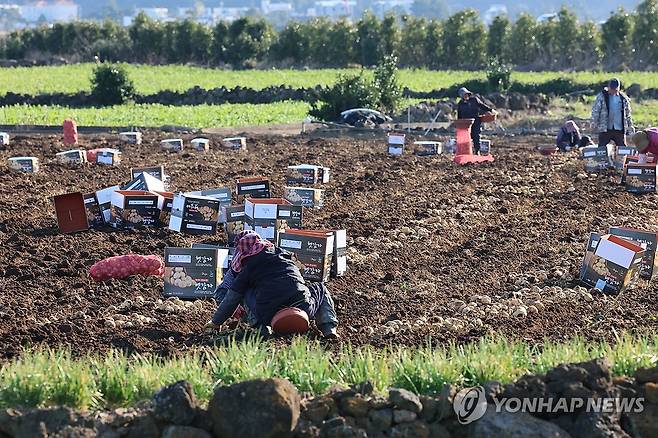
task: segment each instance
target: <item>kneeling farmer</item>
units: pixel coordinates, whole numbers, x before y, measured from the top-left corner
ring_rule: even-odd
[[[647,154],[651,154],[654,158],[658,156],[658,127],[653,127],[637,132],[632,138],[633,144],[635,145],[639,153],[639,163],[647,163]]]
[[[259,327],[261,333],[268,332],[273,318],[278,311],[287,308],[295,308],[304,311],[310,319],[315,319],[318,328],[326,339],[338,339],[336,328],[338,323],[333,301],[326,287],[321,283],[306,284],[290,253],[274,246],[271,242],[264,240],[254,231],[244,231],[236,237],[236,250],[231,265],[231,270],[224,281],[218,288],[216,295],[221,301],[211,321],[206,324],[205,329],[217,329],[230,318],[241,303],[244,303],[253,325]]]

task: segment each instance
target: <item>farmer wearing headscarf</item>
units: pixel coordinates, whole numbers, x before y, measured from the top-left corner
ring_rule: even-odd
[[[494,112],[492,108],[483,103],[478,97],[473,95],[471,91],[464,87],[463,87],[458,90],[458,94],[460,98],[457,108],[457,115],[458,119],[474,119],[474,122],[471,128],[471,137],[473,144],[473,153],[477,155],[480,151],[481,142],[480,139],[482,128],[482,123],[480,119],[481,115]]]
[[[578,147],[581,139],[581,135],[578,127],[574,121],[569,120],[561,127],[558,133],[556,141],[557,146],[563,151],[569,151],[574,148]]]
[[[310,319],[315,319],[318,328],[326,338],[338,339],[336,328],[338,323],[333,301],[326,287],[321,283],[306,284],[290,253],[275,246],[252,231],[244,231],[235,237],[236,250],[231,263],[231,269],[216,292],[219,305],[213,317],[206,325],[205,329],[217,329],[232,316],[242,302],[245,306],[253,325],[258,327],[263,334],[269,333],[272,319],[278,311],[286,308],[293,307],[304,311]]]
[[[654,157],[658,156],[658,127],[652,127],[638,132],[631,138],[639,153],[638,161],[641,163],[647,163],[647,154],[650,154]]]

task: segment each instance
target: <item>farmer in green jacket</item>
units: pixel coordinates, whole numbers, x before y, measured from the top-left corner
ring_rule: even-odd
[[[632,120],[630,100],[628,96],[621,91],[621,81],[617,78],[613,78],[597,97],[592,109],[592,127],[598,134],[599,146],[606,146],[611,140],[618,146],[626,146],[626,135],[632,135],[635,131]]]

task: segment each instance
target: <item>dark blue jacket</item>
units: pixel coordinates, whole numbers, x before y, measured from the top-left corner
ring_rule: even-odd
[[[220,304],[213,318],[214,324],[222,324],[232,315],[238,305],[249,291],[249,300],[254,302],[254,312],[259,324],[269,326],[275,313],[284,307],[300,307],[305,308],[310,301],[310,294],[299,269],[292,260],[292,255],[286,251],[276,247],[265,248],[261,253],[244,259],[242,264],[242,268],[235,278],[224,300]]]

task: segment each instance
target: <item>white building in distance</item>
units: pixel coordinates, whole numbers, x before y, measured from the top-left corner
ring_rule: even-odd
[[[322,0],[314,2],[314,7],[309,9],[307,15],[310,17],[318,17],[325,16],[331,19],[338,19],[344,17],[351,17],[354,13],[356,6],[356,1],[350,0]]]
[[[20,6],[20,13],[24,21],[30,23],[36,23],[43,20],[50,23],[55,22],[65,22],[79,20],[79,5],[68,0],[59,0],[54,2],[40,1]]]
[[[382,17],[388,13],[403,14],[411,14],[414,2],[414,0],[378,0],[372,4],[373,11],[377,16]]]

